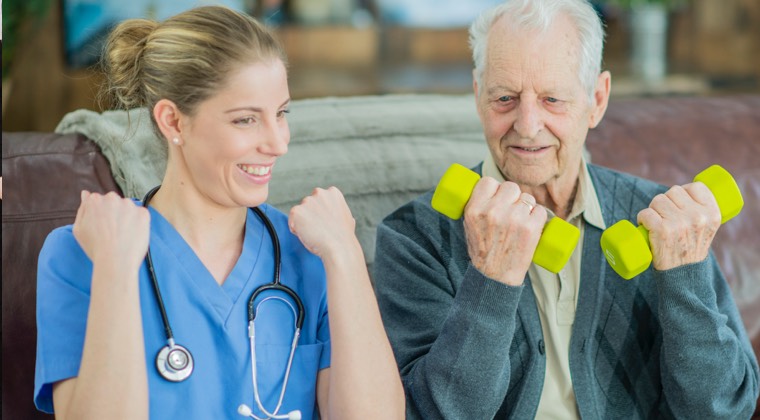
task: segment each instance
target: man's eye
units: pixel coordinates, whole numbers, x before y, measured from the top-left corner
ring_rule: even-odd
[[[499,97],[498,100],[500,102],[508,102],[512,100],[513,98],[510,96],[501,96],[503,97]]]
[[[551,97],[547,97],[547,102],[551,103],[555,103],[559,102],[559,100],[555,98]]]
[[[277,117],[280,118],[285,116],[285,114],[289,114],[290,112],[290,110],[288,109],[282,109],[284,110],[280,110],[277,114]]]

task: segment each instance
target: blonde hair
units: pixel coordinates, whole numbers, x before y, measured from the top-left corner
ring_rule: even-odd
[[[145,107],[151,110],[161,98],[171,100],[183,114],[193,115],[199,103],[212,96],[224,86],[230,74],[244,65],[278,59],[285,63],[285,53],[271,32],[252,17],[222,6],[203,6],[186,11],[161,22],[142,19],[129,19],[117,25],[110,34],[106,42],[101,62],[106,78],[100,97],[110,102],[108,108],[127,109]],[[151,113],[154,129],[157,129]]]

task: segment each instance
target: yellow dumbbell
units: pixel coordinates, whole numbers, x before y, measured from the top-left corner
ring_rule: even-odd
[[[649,241],[649,233],[645,227],[641,226],[637,227],[627,220],[621,220],[604,231],[601,237],[601,244],[602,250],[611,267],[624,279],[629,280],[647,269],[652,261],[652,254]],[[744,204],[741,192],[731,174],[719,165],[714,165],[701,172],[694,178],[694,182],[703,182],[714,195],[721,213],[721,223],[724,223],[739,214]]]
[[[545,226],[534,254],[533,259],[534,263],[554,273],[558,273],[568,261],[579,240],[580,232],[576,227],[557,217],[553,217]],[[478,174],[463,166],[455,163],[451,165],[442,177],[432,197],[431,206],[437,211],[455,220],[460,218],[476,184],[480,178]]]

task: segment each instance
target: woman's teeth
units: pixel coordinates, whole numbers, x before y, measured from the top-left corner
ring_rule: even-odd
[[[268,175],[271,171],[271,166],[262,166],[242,165],[238,165],[243,171],[251,175],[261,176]]]
[[[543,147],[538,147],[530,148],[520,147],[520,149],[531,152],[534,152],[543,149]]]

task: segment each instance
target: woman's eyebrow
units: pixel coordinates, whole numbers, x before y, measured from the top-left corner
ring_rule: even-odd
[[[242,106],[244,107],[239,107],[231,109],[225,111],[225,113],[230,113],[240,111],[244,111],[263,112],[263,109],[259,107],[251,106]],[[278,108],[281,108],[286,105],[291,101],[291,98],[287,98]]]

